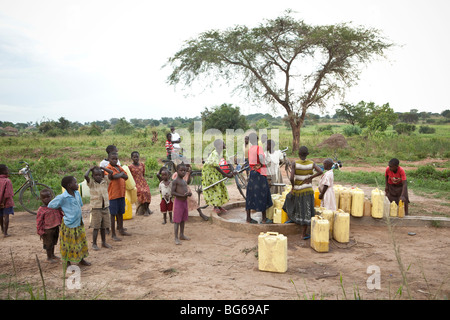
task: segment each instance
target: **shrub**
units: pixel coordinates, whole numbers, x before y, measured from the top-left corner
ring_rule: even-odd
[[[345,136],[361,135],[362,129],[358,126],[357,126],[348,125],[343,127],[343,132]]]
[[[420,126],[419,131],[419,133],[424,134],[431,134],[435,133],[436,129],[428,126]]]
[[[408,134],[408,135],[416,130],[416,126],[412,124],[403,123],[399,123],[393,126],[394,130],[399,134]]]

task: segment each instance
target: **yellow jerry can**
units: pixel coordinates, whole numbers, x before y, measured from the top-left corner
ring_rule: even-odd
[[[339,209],[343,210],[345,212],[350,213],[351,211],[351,205],[352,197],[350,189],[346,188],[342,188],[340,192]]]
[[[281,210],[284,204],[284,199],[275,199],[273,202],[274,208],[279,209]]]
[[[123,220],[127,220],[132,219],[132,205],[130,201],[126,198],[125,199],[126,204],[125,207],[125,213],[123,215]]]
[[[333,238],[337,241],[341,243],[345,243],[349,242],[350,220],[350,214],[341,210],[338,210],[334,212],[333,230]]]
[[[134,179],[128,166],[126,165],[125,165],[121,167],[126,173],[128,177],[128,179],[126,181],[126,190],[131,190],[135,188],[136,188],[136,184]]]
[[[343,187],[341,186],[343,185],[334,185],[333,187],[335,194],[336,208],[338,209],[340,204],[339,199],[340,201],[340,193]]]
[[[398,216],[399,218],[403,218],[405,216],[405,212],[404,203],[401,199],[399,202],[398,209]]]
[[[285,223],[288,219],[287,213],[282,209],[275,208],[273,211],[273,223],[277,224],[281,224]],[[266,211],[266,215],[267,217],[267,213]]]
[[[371,216],[371,209],[372,205],[370,199],[365,198],[364,201],[364,209],[363,216]]]
[[[380,190],[376,188],[372,190],[371,195],[371,199],[372,205],[371,214],[373,218],[381,218],[383,217],[384,203],[384,198],[385,196],[384,191]]]
[[[320,192],[318,188],[316,188],[314,192],[314,201],[315,207],[320,207],[321,205],[321,199],[319,199]]]
[[[328,220],[329,224],[329,238],[331,239],[333,235],[333,230],[334,212],[331,210],[326,209],[322,211],[321,216],[326,219]]]
[[[364,192],[362,189],[356,188],[351,190],[351,198],[352,196],[351,203],[351,215],[355,217],[362,217],[364,212]]]
[[[264,233],[262,231],[258,237],[258,264],[259,270],[264,271],[276,272],[283,273],[287,271],[287,237],[282,234],[275,232],[268,232]]]
[[[315,216],[311,218],[311,239],[310,244],[313,249],[318,252],[329,252],[329,232],[330,226],[329,221],[321,216]]]
[[[389,213],[390,217],[397,217],[398,215],[398,207],[395,201],[392,201],[390,205],[390,209]]]

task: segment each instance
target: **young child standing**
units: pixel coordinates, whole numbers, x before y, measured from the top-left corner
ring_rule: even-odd
[[[315,215],[314,202],[314,193],[312,185],[312,179],[322,174],[323,172],[321,168],[312,161],[306,159],[309,154],[307,146],[301,146],[299,149],[299,160],[293,162],[291,171],[290,180],[293,187],[291,192],[286,195],[286,199],[283,208],[292,222],[302,225],[302,237],[304,241],[311,237],[305,233],[311,222],[311,218]],[[316,172],[314,175],[314,169]]]
[[[159,186],[159,190],[161,195],[160,210],[163,214],[163,224],[167,224],[167,212],[169,215],[170,223],[173,223],[172,216],[173,205],[172,198],[172,181],[169,180],[169,173],[167,169],[163,167],[160,171],[160,175],[161,179]]]
[[[61,258],[69,265],[72,263],[88,266],[92,264],[83,259],[89,256],[84,224],[82,217],[82,209],[83,203],[79,192],[76,178],[72,176],[65,176],[61,182],[61,186],[66,189],[63,193],[57,196],[48,204],[48,208],[57,209],[61,209],[64,213],[64,215],[61,223],[60,238],[60,244]]]
[[[102,247],[107,248],[111,248],[111,246],[106,243],[106,229],[109,229],[111,225],[111,221],[109,209],[109,204],[108,187],[110,182],[109,175],[105,176],[102,170],[106,171],[109,174],[113,174],[112,170],[105,168],[101,168],[97,166],[93,166],[87,170],[84,176],[90,191],[91,219],[91,226],[93,229],[93,243],[92,248],[95,250],[99,250],[97,243],[98,233],[100,229],[102,243]],[[92,172],[92,179],[88,176]]]
[[[109,159],[108,161],[109,154],[113,152],[118,153],[118,150],[116,146],[114,145],[109,145],[106,147],[107,157],[108,158],[106,158],[100,162],[99,167],[103,168],[107,166],[109,163]],[[119,166],[121,165],[119,159],[117,163]]]
[[[166,136],[165,149],[166,147],[167,160],[171,160],[172,158],[172,153],[174,149],[174,147],[172,141],[172,135],[169,131]]]
[[[123,215],[125,212],[125,195],[126,189],[125,180],[129,179],[122,167],[118,165],[118,154],[115,152],[111,152],[108,157],[109,163],[106,168],[113,172],[108,175],[111,181],[108,187],[108,194],[109,198],[111,221],[111,236],[114,241],[122,241],[116,235],[115,221],[117,217],[117,229],[121,235],[126,236],[131,235],[125,231],[123,225]]]
[[[325,208],[333,211],[337,210],[336,205],[335,193],[333,188],[334,184],[334,173],[332,169],[333,164],[333,160],[328,158],[323,161],[323,166],[326,171],[320,179],[318,187],[320,192],[319,197],[321,200],[321,206]]]
[[[4,164],[0,164],[0,224],[2,233],[4,237],[9,237],[8,231],[9,223],[9,215],[14,215],[14,203],[13,198],[14,194],[11,180],[8,178],[9,172],[8,167]]]
[[[151,200],[151,195],[149,186],[145,178],[145,167],[144,163],[140,162],[140,153],[134,150],[131,154],[131,158],[133,162],[129,167],[129,169],[135,181],[137,190],[137,195],[138,205],[136,210],[136,214],[140,214],[142,212],[145,216],[149,216],[152,212],[149,207]]]
[[[177,166],[177,177],[172,183],[172,187],[171,194],[175,196],[174,203],[173,219],[174,223],[175,241],[177,245],[181,244],[180,240],[189,240],[191,239],[184,234],[185,223],[188,219],[188,206],[187,197],[192,196],[192,192],[188,191],[188,187],[186,182],[183,178],[186,173],[186,167],[184,163],[182,163]],[[180,230],[180,233],[178,237],[178,230]]]
[[[43,242],[43,247],[47,253],[47,260],[52,263],[57,262],[58,257],[55,256],[54,252],[54,248],[58,242],[59,234],[59,229],[64,215],[60,208],[56,209],[49,208],[48,205],[52,199],[52,192],[48,189],[44,189],[40,191],[40,197],[42,204],[38,209],[36,217],[37,233],[40,237]]]

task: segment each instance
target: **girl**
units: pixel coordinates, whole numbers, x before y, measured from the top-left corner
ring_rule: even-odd
[[[61,186],[65,189],[64,193],[57,196],[48,204],[48,208],[60,209],[65,213],[61,223],[60,236],[60,244],[61,258],[69,265],[72,263],[77,263],[81,265],[89,266],[92,264],[83,259],[89,256],[84,224],[82,218],[82,209],[83,203],[79,192],[76,178],[72,176],[65,176],[61,182]]]
[[[152,212],[149,208],[151,201],[151,195],[149,186],[145,178],[145,167],[144,163],[140,162],[140,153],[134,150],[131,154],[131,158],[133,162],[129,167],[129,169],[136,183],[138,204],[136,211],[137,215],[142,213],[146,216],[149,216]]]
[[[333,160],[328,158],[324,160],[323,164],[324,170],[326,170],[325,174],[321,178],[318,187],[320,192],[319,199],[321,199],[321,206],[325,208],[333,211],[337,211],[336,204],[335,193],[333,188],[334,184],[334,173],[332,169],[333,164]]]
[[[312,186],[312,179],[322,174],[323,172],[319,166],[312,161],[306,159],[309,153],[306,146],[299,147],[299,155],[300,159],[294,162],[292,165],[290,180],[293,187],[291,192],[287,196],[283,208],[292,222],[302,225],[302,236],[303,240],[309,239],[311,236],[306,234],[306,228],[310,225],[311,219],[315,214],[314,203],[314,192]],[[313,174],[313,170],[315,170],[316,174]]]
[[[249,133],[249,139],[251,145],[249,149],[249,164],[251,169],[248,181],[246,196],[246,201],[247,223],[257,223],[257,221],[251,218],[251,209],[262,213],[262,219],[261,223],[267,223],[266,218],[266,210],[273,205],[270,189],[267,178],[267,168],[265,162],[263,147],[258,145],[258,138],[256,133]]]
[[[10,179],[8,178],[9,170],[7,166],[3,164],[0,164],[0,224],[2,232],[5,238],[11,236],[7,233],[9,225],[9,215],[14,215],[14,206],[13,195],[14,195],[12,183]]]

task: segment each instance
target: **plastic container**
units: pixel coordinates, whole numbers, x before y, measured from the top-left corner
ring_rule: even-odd
[[[313,249],[318,252],[329,252],[329,232],[330,226],[328,220],[320,216],[315,216],[311,218],[311,239],[310,244]]]
[[[279,209],[281,210],[284,204],[284,199],[275,199],[274,201],[273,199],[273,204],[274,208]]]
[[[319,199],[320,192],[318,188],[316,188],[314,192],[314,199],[315,207],[320,207],[321,205],[321,199]]]
[[[364,200],[364,208],[363,215],[364,217],[369,216],[367,217],[371,216],[371,209],[372,205],[370,199],[366,198]]]
[[[373,218],[383,218],[384,202],[385,195],[383,191],[378,189],[379,188],[376,188],[372,190],[371,195],[372,208],[371,209],[371,214]]]
[[[122,168],[126,173],[128,177],[128,179],[126,181],[126,190],[131,190],[135,188],[136,188],[135,180],[134,179],[130,171],[128,166],[126,165],[122,166]]]
[[[385,217],[389,215],[390,213],[390,202],[387,196],[385,196],[384,201],[383,213]]]
[[[344,188],[340,185],[334,185],[333,187],[335,194],[336,208],[339,209],[339,205],[340,195],[341,189]]]
[[[258,264],[259,270],[263,271],[276,272],[283,273],[287,271],[287,237],[282,234],[275,232],[268,232],[264,233],[262,231],[258,237]]]
[[[285,223],[288,219],[288,216],[286,212],[282,209],[274,208],[273,213],[273,223],[277,224],[281,224]],[[266,215],[267,217],[267,213],[266,211]]]
[[[90,189],[87,184],[87,182],[86,180],[82,180],[84,181],[80,183],[80,187],[81,191],[80,192],[82,197],[86,197],[90,198]]]
[[[351,204],[351,215],[355,217],[362,217],[364,212],[364,192],[362,189],[356,188],[351,190],[351,197],[352,195]]]
[[[333,238],[337,241],[341,243],[347,243],[349,242],[350,220],[350,214],[341,210],[338,210],[334,212],[333,230]]]
[[[333,236],[333,230],[334,212],[331,210],[326,209],[322,211],[321,216],[329,221],[329,238],[331,239]]]
[[[126,202],[125,209],[125,213],[123,215],[123,220],[127,220],[132,219],[132,205],[130,201],[126,198],[125,199],[125,204]]]
[[[405,210],[404,203],[401,199],[399,202],[398,209],[398,216],[399,218],[403,218],[405,215]]]
[[[340,192],[339,209],[343,210],[345,212],[350,213],[351,211],[351,203],[352,199],[351,190],[347,188],[342,188]]]
[[[389,213],[390,217],[397,217],[398,215],[398,206],[395,201],[392,201],[390,205],[390,209]]]
[[[131,190],[126,190],[126,198],[131,202],[129,203],[133,204],[137,202],[137,189],[135,188]]]

